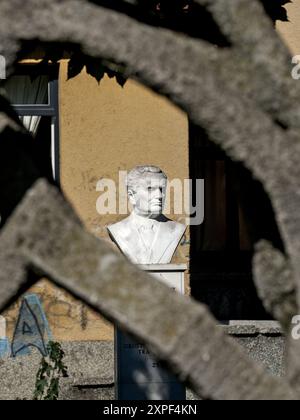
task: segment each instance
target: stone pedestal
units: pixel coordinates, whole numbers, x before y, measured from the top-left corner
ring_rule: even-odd
[[[115,357],[116,397],[117,400],[186,400],[186,394],[184,386],[179,382],[175,376],[161,366],[143,345],[135,342],[120,330],[116,329],[115,336]],[[184,293],[184,273],[187,269],[187,265],[176,265],[168,264],[166,265],[144,265],[138,266],[143,270],[148,272],[158,279],[166,284],[179,293]]]

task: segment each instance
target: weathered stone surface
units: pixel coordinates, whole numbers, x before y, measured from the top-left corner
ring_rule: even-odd
[[[223,326],[223,327],[227,334],[235,338],[235,339],[246,351],[252,359],[265,366],[268,372],[277,376],[284,376],[286,373],[285,359],[286,361],[286,340],[283,334],[283,331],[278,322],[270,321],[232,321],[229,326]]]
[[[114,370],[113,343],[109,342],[71,342],[62,344],[65,355],[64,362],[68,369],[68,373],[69,377],[61,380],[62,391],[60,397],[69,396],[71,391],[74,398],[77,392],[84,396],[84,390],[93,392],[93,388],[100,389],[100,398],[105,399],[109,390],[113,388],[114,380]],[[19,356],[15,358],[6,358],[0,360],[0,400],[32,399],[35,386],[36,377],[41,361],[41,354],[34,348],[31,355],[25,356]]]
[[[228,335],[237,337],[240,336],[246,336],[248,337],[261,335],[276,336],[283,336],[283,330],[281,326],[278,322],[274,321],[231,321],[227,324],[222,324],[221,327]]]
[[[251,336],[245,337],[245,336],[237,338],[237,342],[241,345],[246,348],[248,354],[257,362],[264,365],[269,373],[280,376],[284,376],[286,372],[285,365],[285,342],[283,336],[277,336],[259,335],[255,337]]]
[[[64,362],[68,368],[69,381],[71,381],[72,386],[76,386],[87,387],[100,384],[107,386],[112,385],[114,381],[114,350],[112,342],[99,342],[71,342],[62,344],[65,352]]]
[[[33,350],[32,356],[21,356],[15,359],[11,358],[0,359],[0,381],[1,387],[0,396],[0,400],[14,400],[33,399],[33,394],[35,387],[36,376],[41,362],[41,355],[37,350]]]
[[[103,400],[115,400],[115,389],[114,384],[107,386],[94,386],[88,387],[84,386],[84,387],[63,386],[60,395],[59,399],[62,400],[98,400],[96,401]]]
[[[60,381],[61,386],[60,399],[75,400],[95,400],[104,399],[113,400],[115,395],[114,370],[114,351],[112,342],[72,342],[63,344],[65,355],[64,362],[68,368],[69,377]],[[263,324],[251,321],[248,325],[238,322],[234,325],[219,327],[235,339],[249,356],[257,362],[265,366],[272,375],[280,376],[284,374],[284,340],[279,327],[273,324]],[[39,352],[33,351],[32,356],[21,356],[15,359],[7,359],[0,361],[0,400],[32,399],[35,379],[41,358]],[[187,400],[199,399],[192,391],[187,390]]]
[[[256,286],[260,297],[264,303],[265,307],[284,327],[287,333],[290,331],[292,317],[298,313],[298,307],[296,297],[296,287],[293,278],[293,274],[289,262],[283,254],[272,247],[272,245],[266,242],[262,242],[257,246],[253,269]]]
[[[294,280],[290,263],[282,253],[272,247],[272,245],[266,242],[261,242],[257,247],[256,255],[254,261],[254,277],[258,293],[265,306],[276,319],[280,321],[288,337],[288,341],[286,353],[287,367],[286,373],[290,383],[293,385],[294,389],[299,389],[300,380],[299,359],[300,344],[298,340],[293,340],[291,334],[292,322],[292,318],[299,313],[299,306],[297,302],[296,293],[297,288]]]

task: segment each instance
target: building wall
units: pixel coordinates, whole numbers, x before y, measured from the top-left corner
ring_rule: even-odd
[[[165,100],[133,81],[128,81],[123,89],[117,82],[106,77],[98,86],[97,82],[84,71],[77,77],[66,82],[67,72],[67,62],[63,61],[61,66],[60,79],[61,152],[61,178],[63,190],[70,201],[89,230],[98,237],[110,241],[106,232],[106,226],[122,219],[126,215],[98,215],[96,208],[96,203],[100,193],[96,191],[97,182],[103,178],[111,179],[118,183],[119,171],[127,171],[137,165],[150,164],[159,166],[165,170],[169,177],[183,179],[189,177],[188,149],[188,123],[186,115]],[[97,332],[97,339],[113,338],[107,333],[106,322],[102,328],[102,319],[90,321]],[[185,257],[186,249],[181,247],[181,252],[176,262],[187,262]],[[87,333],[86,339],[92,339]]]
[[[289,22],[280,22],[277,24],[277,28],[282,37],[287,45],[291,51],[293,55],[300,55],[300,0],[293,0],[292,3],[287,4],[286,7],[288,14]]]
[[[67,61],[61,64],[60,83],[61,147],[61,172],[63,189],[89,230],[99,237],[107,237],[105,228],[107,224],[114,223],[126,216],[113,215],[101,216],[96,212],[96,202],[99,194],[96,190],[97,182],[102,178],[112,179],[118,183],[119,171],[131,170],[135,165],[150,164],[157,165],[164,169],[170,178],[189,179],[188,148],[188,123],[186,115],[177,109],[167,101],[135,82],[129,80],[123,89],[114,79],[106,78],[98,85],[95,79],[83,72],[77,77],[66,82],[67,72]]]
[[[186,115],[177,109],[167,101],[135,82],[129,80],[123,88],[107,77],[98,85],[95,79],[83,72],[74,79],[67,81],[67,61],[62,61],[59,74],[60,96],[60,138],[61,182],[63,191],[90,232],[111,243],[106,232],[106,226],[127,216],[125,215],[98,215],[96,208],[96,203],[100,193],[96,191],[97,182],[103,178],[118,180],[120,170],[125,171],[142,164],[153,164],[161,167],[171,179],[178,178],[182,180],[189,177],[188,146],[188,121]],[[40,295],[55,339],[61,341],[70,341],[113,340],[113,327],[102,318],[65,292],[44,279],[28,292]],[[21,302],[17,303],[4,314],[8,322],[8,335],[11,339]],[[188,246],[180,246],[174,262],[187,262]],[[174,216],[171,211],[170,217],[182,221],[180,216]]]

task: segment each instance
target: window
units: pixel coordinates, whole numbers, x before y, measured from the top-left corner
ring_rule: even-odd
[[[16,112],[19,116],[24,126],[30,131],[36,142],[36,151],[39,163],[47,177],[54,179],[58,185],[60,181],[59,172],[59,127],[58,104],[58,66],[54,65],[44,66],[30,64],[19,65],[14,75],[7,80],[1,83],[5,95],[12,104]]]

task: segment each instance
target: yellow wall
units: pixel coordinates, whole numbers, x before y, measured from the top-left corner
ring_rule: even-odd
[[[128,81],[123,89],[115,81],[105,78],[98,87],[97,81],[83,71],[80,76],[66,82],[67,63],[63,62],[61,68],[60,83],[61,149],[62,186],[68,197],[90,230],[98,236],[105,236],[105,225],[116,221],[125,216],[99,216],[96,211],[96,201],[100,194],[96,190],[97,181],[104,177],[118,181],[119,170],[129,170],[140,164],[153,164],[162,167],[167,173],[170,178],[179,178],[183,179],[189,177],[188,161],[188,128],[187,117],[168,102],[133,81]]]
[[[106,226],[127,216],[99,215],[96,210],[96,201],[100,194],[96,190],[97,181],[104,177],[118,181],[119,170],[129,170],[139,164],[154,164],[164,169],[170,178],[189,178],[188,147],[188,118],[166,100],[159,97],[135,82],[129,80],[123,88],[107,77],[99,84],[84,71],[77,77],[67,82],[67,61],[61,63],[60,82],[61,158],[61,174],[62,188],[89,230],[97,236],[105,239],[110,242],[106,232]],[[112,339],[107,332],[107,323],[102,324],[102,320],[90,320],[91,327],[86,334],[87,340],[92,327],[98,332],[97,339]],[[187,262],[185,257],[188,253],[184,246],[179,255],[178,262]],[[95,338],[95,332],[90,335]],[[78,338],[74,333],[74,339]]]
[[[286,5],[287,13],[288,11],[289,22],[280,22],[277,24],[277,28],[293,55],[300,55],[300,0],[292,0],[292,3]]]
[[[60,341],[90,341],[101,339],[105,341],[112,339],[112,329],[110,324],[99,317],[97,313],[91,310],[84,305],[79,300],[75,299],[62,289],[55,286],[44,278],[27,292],[37,294],[40,298],[52,332],[55,340]],[[12,339],[20,308],[21,301],[18,300],[6,311],[2,315],[6,318],[7,324],[7,335],[10,340]]]
[[[67,61],[62,61],[59,78],[60,86],[60,144],[62,188],[88,229],[97,236],[104,238],[110,243],[105,226],[127,216],[100,216],[96,210],[96,201],[100,194],[96,190],[97,182],[102,178],[118,180],[119,170],[128,170],[139,164],[154,164],[164,169],[170,178],[189,178],[188,149],[188,122],[186,116],[167,101],[154,94],[137,83],[129,80],[123,89],[113,80],[106,78],[99,84],[84,71],[74,79],[67,81]],[[29,291],[40,296],[55,339],[60,341],[77,340],[113,340],[113,330],[110,324],[62,290],[43,280]],[[17,302],[5,315],[8,322],[8,334],[11,339],[21,302]],[[175,262],[187,262],[188,246],[181,246]]]

